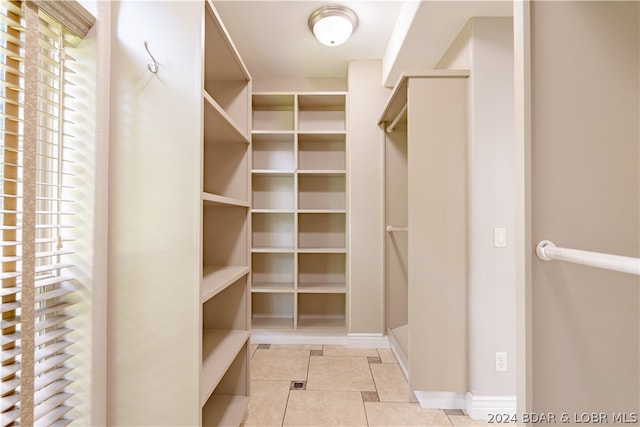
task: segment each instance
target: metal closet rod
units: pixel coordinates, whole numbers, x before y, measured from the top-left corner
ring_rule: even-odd
[[[629,257],[581,250],[556,247],[553,242],[547,240],[543,240],[538,243],[536,250],[537,256],[543,261],[558,260],[565,261],[594,267],[636,275],[640,275],[640,258]]]
[[[405,114],[407,110],[407,104],[405,104],[393,121],[388,125],[386,129],[389,133],[393,132],[398,123]]]
[[[408,231],[408,227],[395,227],[387,224],[386,231],[390,233],[393,232],[406,232]]]

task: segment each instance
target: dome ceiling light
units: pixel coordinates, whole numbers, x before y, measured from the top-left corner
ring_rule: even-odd
[[[348,7],[336,4],[323,6],[315,10],[310,16],[308,20],[308,27],[320,43],[329,46],[339,46],[348,40],[352,33],[356,29],[358,22],[357,15]]]

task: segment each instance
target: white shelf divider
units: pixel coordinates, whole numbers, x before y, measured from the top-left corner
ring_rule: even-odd
[[[342,214],[346,214],[346,209],[298,209],[297,213],[303,214],[307,213],[311,214],[316,213],[329,213]]]
[[[299,175],[344,175],[346,174],[346,170],[336,170],[327,169],[323,170],[299,170],[297,171]]]
[[[343,247],[334,248],[326,247],[328,248],[322,247],[319,247],[315,248],[298,248],[297,251],[299,253],[334,253],[346,253],[347,249]]]
[[[270,247],[258,248],[254,247],[251,251],[254,253],[294,253],[294,248],[288,248]]]
[[[327,283],[323,282],[321,283],[298,283],[297,289],[298,293],[347,293],[346,283]]]
[[[257,293],[289,293],[293,292],[294,288],[294,283],[292,282],[283,283],[263,282],[255,282],[255,280],[252,284],[252,292]]]

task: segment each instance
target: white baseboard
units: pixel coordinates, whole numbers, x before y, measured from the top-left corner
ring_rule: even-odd
[[[344,333],[322,333],[300,332],[274,331],[252,330],[251,335],[251,344],[285,344],[336,345],[347,345],[347,335]]]
[[[490,414],[508,415],[510,417],[515,415],[517,410],[517,400],[515,396],[478,396],[468,392],[465,397],[465,405],[464,409],[469,417],[474,420],[488,420]]]
[[[388,337],[382,334],[366,333],[349,333],[347,336],[347,344],[349,347],[372,348],[389,348],[390,345]]]
[[[408,361],[407,356],[404,352],[391,331],[389,331],[388,337],[391,349],[395,356],[402,371],[405,378],[408,382]]]
[[[390,346],[387,336],[380,334],[368,334],[320,333],[292,331],[280,331],[252,330],[251,335],[251,344],[289,344],[342,345],[346,345],[350,347],[371,348],[389,348]]]
[[[450,392],[437,392],[413,391],[422,408],[435,409],[465,409],[465,397],[464,393]]]

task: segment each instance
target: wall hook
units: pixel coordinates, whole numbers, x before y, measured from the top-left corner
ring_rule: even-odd
[[[148,64],[148,68],[153,74],[157,73],[159,66],[159,64],[153,56],[149,50],[147,41],[144,41],[145,48],[147,52],[151,58],[153,62],[153,66],[152,64]]]

